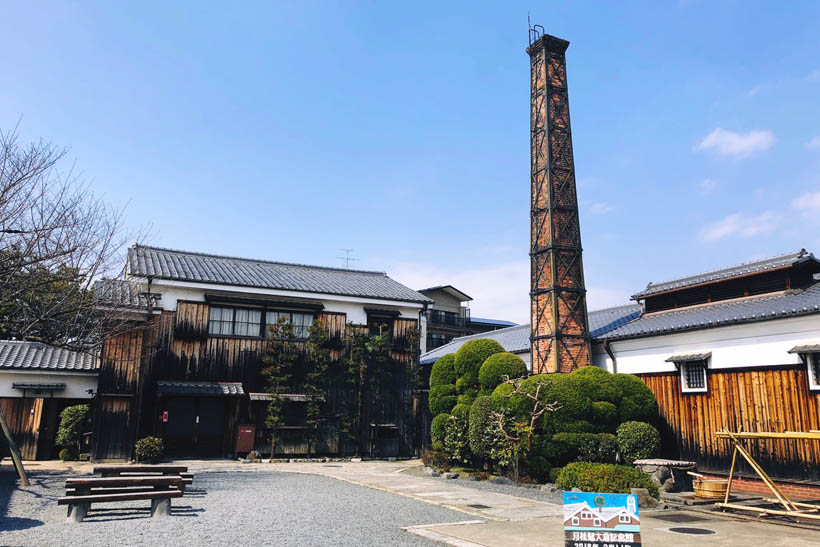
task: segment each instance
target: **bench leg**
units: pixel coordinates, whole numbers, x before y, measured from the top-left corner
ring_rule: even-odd
[[[170,515],[171,509],[171,502],[170,498],[166,498],[162,499],[153,499],[151,503],[151,517],[159,517],[166,516]]]
[[[73,522],[77,523],[82,522],[87,515],[89,508],[90,504],[76,504],[68,506],[67,522]]]

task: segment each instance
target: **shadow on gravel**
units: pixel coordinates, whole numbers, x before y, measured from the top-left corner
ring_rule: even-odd
[[[24,530],[43,525],[43,521],[33,519],[16,517],[0,517],[0,531],[7,531]]]

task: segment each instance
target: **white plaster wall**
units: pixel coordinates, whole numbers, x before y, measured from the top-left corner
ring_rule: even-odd
[[[152,285],[152,292],[161,294],[161,307],[167,311],[175,311],[179,300],[198,301],[205,301],[206,292],[211,294],[234,295],[238,297],[270,297],[281,296],[321,302],[324,306],[324,311],[345,313],[348,321],[356,323],[366,323],[366,313],[363,307],[387,307],[399,309],[402,318],[418,319],[422,304],[395,301],[299,292],[257,288],[238,287],[160,280],[155,280]]]
[[[86,390],[90,389],[97,390],[97,374],[81,374],[7,371],[0,371],[0,397],[22,397],[23,391],[12,387],[13,383],[66,383],[66,389],[54,392],[54,398],[67,398],[90,399],[91,395]],[[31,397],[50,396],[49,392],[39,395],[34,395],[32,391],[27,390],[26,394]]]
[[[711,352],[709,367],[713,369],[744,367],[758,367],[801,363],[797,354],[789,354],[788,350],[797,345],[820,343],[820,315],[809,316],[730,326],[629,340],[611,342],[610,347],[616,357],[617,372],[634,374],[676,371],[675,365],[664,361],[672,355]],[[593,364],[613,372],[613,362],[604,351],[601,343],[593,345]]]

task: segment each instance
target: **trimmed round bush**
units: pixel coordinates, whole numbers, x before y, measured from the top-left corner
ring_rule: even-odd
[[[556,433],[596,433],[596,427],[590,422],[583,420],[576,420],[574,421],[563,421],[555,423],[555,427]]]
[[[76,449],[70,448],[64,448],[59,451],[59,458],[63,461],[72,461],[77,459]]]
[[[492,448],[496,445],[496,430],[493,413],[492,399],[488,396],[479,396],[474,402],[470,408],[469,421],[469,438],[470,448],[473,454],[485,459],[490,457]]]
[[[451,415],[447,413],[442,413],[437,415],[432,419],[431,426],[431,439],[434,446],[434,451],[436,443],[443,443],[445,435],[446,426]]]
[[[468,434],[470,406],[459,404],[454,407],[451,415],[446,424],[443,442],[445,450],[448,456],[452,462],[465,464],[469,462],[471,457]]]
[[[469,417],[470,409],[470,405],[462,404],[457,404],[452,410],[451,415],[458,418],[463,418],[467,419]]]
[[[591,407],[592,421],[597,427],[598,431],[604,431],[608,432],[613,431],[619,421],[619,412],[617,406],[610,402],[606,401],[597,401],[592,403]]]
[[[491,354],[483,363],[480,367],[479,372],[479,381],[482,393],[487,394],[491,393],[496,387],[505,381],[505,377],[514,378],[526,377],[527,369],[525,362],[518,356],[514,354],[506,352]]]
[[[56,445],[68,449],[75,454],[79,453],[80,446],[83,434],[88,430],[90,411],[89,405],[85,404],[81,404],[67,407],[60,414],[60,423],[57,430],[55,441]]]
[[[655,457],[659,452],[661,441],[660,435],[657,429],[650,424],[642,422],[630,421],[620,425],[617,430],[617,440],[621,456],[626,464],[631,465],[637,460]]]
[[[586,492],[630,493],[632,488],[647,488],[652,496],[658,497],[658,487],[652,480],[649,475],[629,466],[598,463],[579,463],[566,464],[558,473],[555,482],[555,486],[566,491],[576,488]]]
[[[451,384],[455,384],[457,377],[454,367],[455,359],[455,354],[451,353],[441,357],[433,364],[430,377],[430,385],[431,387],[439,385]]]
[[[457,403],[456,387],[451,384],[444,384],[431,387],[430,389],[428,402],[431,413],[435,416],[444,413],[449,413]]]
[[[477,395],[477,391],[473,389],[469,389],[467,392],[458,396],[457,403],[459,405],[464,405],[471,406],[475,400]]]
[[[570,373],[571,380],[584,395],[588,397],[593,401],[605,401],[613,403],[620,401],[622,395],[618,391],[614,378],[614,375],[603,369],[595,366],[587,366],[576,370]]]
[[[647,422],[656,426],[659,422],[659,414],[657,400],[651,391],[637,376],[626,374],[614,374],[613,380],[618,391],[623,395],[618,405],[620,422],[635,421]]]
[[[456,353],[455,362],[455,372],[461,378],[466,377],[473,386],[478,387],[478,375],[481,366],[488,357],[494,354],[505,352],[504,348],[497,342],[491,339],[476,339],[469,341],[462,345]]]
[[[157,437],[150,436],[138,440],[135,445],[135,456],[137,461],[152,461],[162,456],[164,450],[163,441]]]

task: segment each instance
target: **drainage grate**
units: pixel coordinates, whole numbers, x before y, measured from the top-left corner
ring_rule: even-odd
[[[467,506],[471,508],[478,509],[488,509],[491,507],[481,504],[468,504]]]
[[[666,515],[652,515],[649,518],[670,522],[679,523],[689,523],[710,520],[701,516],[687,514],[681,513],[673,513]]]
[[[712,530],[700,528],[680,527],[672,527],[667,529],[668,531],[682,534],[697,535],[704,535],[715,534],[716,532]]]

